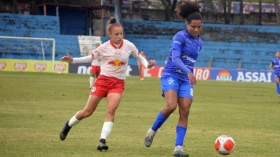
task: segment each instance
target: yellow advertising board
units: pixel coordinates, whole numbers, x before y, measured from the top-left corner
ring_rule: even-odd
[[[33,60],[26,60],[8,59],[0,59],[0,71],[4,71],[23,72],[52,72],[52,66],[52,61]],[[54,64],[54,70],[53,72],[62,73],[68,73],[69,70],[68,69],[69,64],[65,62],[55,61]]]

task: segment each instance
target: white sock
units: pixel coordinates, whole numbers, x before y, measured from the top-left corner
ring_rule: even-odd
[[[114,123],[112,122],[104,122],[102,130],[100,139],[106,139],[109,135],[113,127]]]
[[[81,120],[77,120],[75,116],[75,115],[69,120],[68,124],[71,128],[72,127],[79,123],[80,121]]]
[[[92,86],[94,81],[94,77],[90,77],[89,81],[90,83],[90,89]]]

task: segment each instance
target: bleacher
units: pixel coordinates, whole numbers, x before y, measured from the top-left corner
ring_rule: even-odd
[[[201,36],[204,42],[203,48],[196,63],[196,67],[209,67],[234,69],[238,68],[245,69],[267,69],[270,62],[277,50],[280,50],[280,27],[256,26],[243,25],[245,26],[235,25],[209,24],[204,24]],[[13,15],[11,14],[0,14],[0,36],[17,36],[28,37],[55,38],[56,42],[56,60],[59,60],[60,57],[69,53],[76,57],[81,55],[81,44],[79,44],[79,36],[71,35],[60,35],[60,26],[58,17],[54,16]],[[156,59],[158,65],[164,65],[167,56],[169,55],[171,40],[174,34],[187,26],[182,22],[141,21],[125,20],[124,23],[126,38],[135,44],[139,50],[143,50],[149,59]],[[6,39],[0,41],[0,58],[12,58],[35,59],[41,58],[40,42],[31,42],[27,43],[20,41]],[[46,43],[44,46],[46,59],[51,60],[51,44]],[[108,37],[92,37],[93,40],[102,40],[102,42],[108,40]],[[138,64],[132,57],[129,64]],[[22,51],[25,48],[32,52]],[[24,53],[19,56],[18,53]]]
[[[203,30],[200,36],[204,42],[203,48],[195,65],[198,67],[209,67],[235,69],[239,68],[244,69],[267,69],[277,50],[280,50],[280,27],[239,25],[207,24],[203,24]],[[169,54],[171,39],[176,33],[186,27],[183,22],[171,22],[149,21],[124,21],[126,35],[129,40],[133,41],[138,48],[144,50],[148,58],[160,60],[156,63],[163,64],[166,56]]]
[[[56,52],[55,59],[58,60],[64,55],[70,53],[75,55],[73,56],[80,56],[80,50],[78,40],[78,36],[70,35],[60,35],[60,26],[58,17],[54,16],[42,16],[10,14],[0,14],[0,36],[15,36],[24,37],[47,38],[55,38],[56,42]],[[37,40],[28,40],[0,39],[0,58],[6,58],[29,59],[42,59],[42,51],[41,42]],[[45,60],[52,60],[52,43],[44,41],[43,43],[45,54]]]

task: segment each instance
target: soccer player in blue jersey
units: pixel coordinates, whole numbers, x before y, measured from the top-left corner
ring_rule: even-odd
[[[162,90],[166,105],[158,114],[153,125],[148,131],[144,140],[145,146],[150,147],[152,143],[154,137],[157,131],[168,118],[171,113],[176,109],[178,104],[179,110],[179,118],[178,123],[176,129],[176,134],[175,149],[172,155],[179,157],[188,157],[189,155],[183,150],[183,146],[184,140],[187,130],[188,122],[188,118],[193,98],[193,87],[196,83],[196,79],[193,73],[193,68],[200,51],[203,43],[199,36],[202,26],[202,17],[199,10],[200,6],[197,1],[182,0],[177,6],[177,14],[184,19],[184,20],[188,29],[180,31],[174,36],[172,40],[170,53],[169,58],[165,66],[161,79],[161,84]]]
[[[280,97],[280,51],[278,51],[277,53],[276,51],[275,58],[273,58],[269,68],[271,71],[273,68],[274,72],[273,72],[274,74],[274,78],[276,85],[276,90],[278,94],[278,97]]]

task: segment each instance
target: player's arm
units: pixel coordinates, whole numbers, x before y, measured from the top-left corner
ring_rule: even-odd
[[[272,62],[269,67],[269,70],[272,70],[273,68],[273,62]]]
[[[181,57],[181,54],[185,40],[182,34],[177,34],[173,37],[171,53],[173,55],[171,56],[172,62],[176,67],[188,75],[189,81],[191,85],[195,85],[196,83],[196,79],[194,75],[193,74],[190,69],[185,66],[180,57]]]
[[[73,63],[73,64],[80,63],[90,63],[95,59],[97,59],[99,55],[98,51],[94,51],[91,53],[92,54],[84,57],[73,58],[69,53],[67,56],[63,56],[60,60],[64,62]]]
[[[149,62],[139,53],[137,48],[132,44],[133,46],[132,51],[132,55],[146,68],[150,69],[155,65],[156,61],[154,60],[150,60]]]
[[[183,36],[184,35],[178,34],[176,34],[173,38],[172,45],[172,50],[171,48],[172,53],[171,51],[172,57],[171,55],[172,62],[175,66],[185,73],[189,74],[190,72],[191,74],[191,70],[185,66],[180,57],[181,57],[181,53],[183,48],[184,40],[185,40]]]

